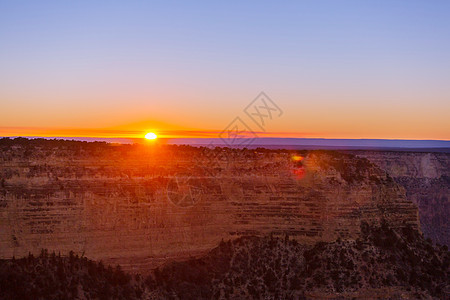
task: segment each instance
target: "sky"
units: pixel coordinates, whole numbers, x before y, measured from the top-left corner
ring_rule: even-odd
[[[219,135],[238,117],[251,130],[262,136],[318,138],[425,139],[450,140],[450,1],[284,1],[140,1],[0,1],[0,136],[55,136],[140,137],[150,130],[166,137],[213,137]],[[283,113],[269,120],[262,129],[243,111],[263,90]]]

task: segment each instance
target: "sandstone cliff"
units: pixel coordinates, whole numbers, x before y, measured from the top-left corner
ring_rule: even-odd
[[[354,239],[361,235],[360,226],[362,221],[377,225],[384,218],[396,228],[408,224],[419,228],[416,207],[406,199],[405,190],[383,171],[365,159],[334,152],[311,151],[294,153],[286,151],[219,149],[214,150],[181,146],[137,145],[113,145],[101,143],[9,140],[1,142],[0,163],[0,257],[24,256],[30,252],[39,252],[41,248],[63,253],[71,251],[113,264],[118,263],[128,270],[143,271],[167,261],[201,254],[214,247],[223,239],[236,238],[244,235],[287,234],[301,242],[333,241],[339,237]]]

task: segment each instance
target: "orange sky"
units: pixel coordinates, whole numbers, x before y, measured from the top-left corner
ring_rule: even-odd
[[[353,123],[349,120],[344,120],[339,123],[334,124],[315,123],[308,125],[309,129],[322,129],[322,131],[301,132],[289,131],[274,131],[277,129],[281,130],[285,129],[285,122],[279,120],[279,124],[272,124],[274,130],[270,131],[262,131],[254,124],[247,120],[250,129],[259,137],[287,137],[310,138],[344,138],[403,139],[423,139],[450,140],[450,136],[447,127],[434,128],[431,126],[423,126],[417,129],[408,126],[409,123],[401,123],[401,120],[389,122],[382,127],[377,125],[377,120],[365,120],[367,125],[362,127],[362,123]],[[154,132],[161,138],[213,138],[218,137],[225,129],[229,122],[224,124],[221,129],[204,129],[178,126],[160,122],[139,122],[120,126],[102,128],[64,127],[14,127],[10,126],[4,127],[0,127],[0,136],[20,136],[61,137],[89,137],[112,138],[142,138],[148,132]],[[331,132],[329,128],[335,129]]]
[[[139,138],[144,136],[146,132],[155,132],[161,137],[217,137],[236,117],[240,117],[258,136],[300,137],[311,138],[363,138],[386,139],[425,139],[450,140],[450,102],[442,101],[439,107],[432,105],[433,101],[422,101],[422,94],[414,95],[407,93],[390,95],[386,92],[371,93],[354,91],[346,100],[340,95],[320,95],[321,91],[313,93],[298,92],[298,96],[277,90],[269,95],[282,110],[282,115],[266,121],[265,131],[261,130],[245,113],[243,109],[259,94],[246,89],[242,91],[243,96],[239,96],[238,91],[227,92],[223,91],[223,96],[210,100],[209,96],[187,89],[180,91],[165,90],[158,93],[140,89],[143,94],[129,99],[113,83],[109,92],[97,92],[97,101],[92,100],[92,95],[85,91],[78,91],[79,100],[75,100],[75,95],[66,96],[61,94],[35,97],[27,97],[16,92],[8,95],[0,113],[0,136],[87,137],[104,137]],[[396,97],[397,101],[391,101],[391,97]],[[136,85],[136,93],[140,88]],[[366,98],[359,102],[358,98]]]

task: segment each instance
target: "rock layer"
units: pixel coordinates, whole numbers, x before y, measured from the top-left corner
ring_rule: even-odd
[[[444,153],[402,152],[384,151],[359,151],[353,153],[368,159],[390,174],[395,180],[405,188],[408,200],[414,203],[418,206],[421,226],[424,235],[434,241],[445,245],[450,246],[450,207],[449,203],[450,195],[450,153]]]
[[[197,148],[180,146],[138,145],[115,145],[96,143],[22,141],[18,143],[1,144],[0,177],[0,258],[26,255],[29,251],[38,253],[41,248],[63,253],[70,251],[112,264],[118,263],[128,270],[141,272],[172,259],[179,259],[201,254],[217,245],[221,240],[245,235],[286,234],[304,243],[359,237],[361,221],[377,224],[384,218],[396,228],[409,224],[418,229],[417,207],[406,199],[405,190],[383,171],[365,159],[340,153],[315,151],[296,153],[284,151],[216,149]]]

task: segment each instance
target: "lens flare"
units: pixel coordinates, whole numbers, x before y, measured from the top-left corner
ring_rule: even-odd
[[[292,160],[295,161],[302,161],[303,159],[303,157],[298,155],[294,155],[293,157],[292,155]]]

